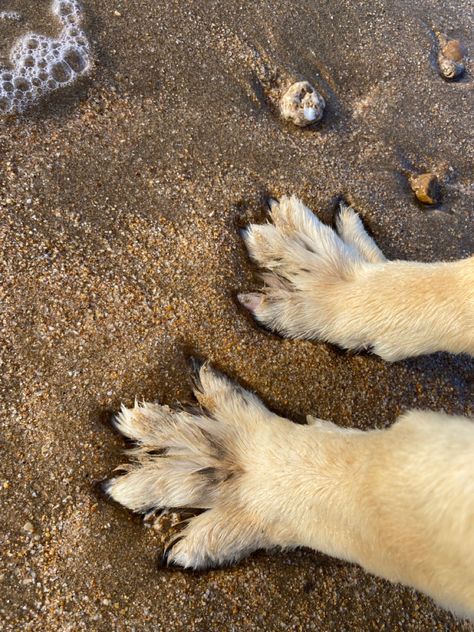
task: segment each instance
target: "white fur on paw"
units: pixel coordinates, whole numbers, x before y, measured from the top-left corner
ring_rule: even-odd
[[[217,427],[216,422],[206,416],[192,415],[184,411],[174,411],[156,404],[138,404],[132,409],[122,409],[115,426],[126,436],[136,441],[136,447],[129,452],[133,462],[121,467],[126,473],[110,480],[106,490],[113,499],[136,512],[148,512],[157,507],[178,507],[207,508],[213,505],[217,483],[230,477],[233,467],[225,446],[224,428]]]
[[[110,497],[134,511],[150,515],[158,508],[188,508],[208,510],[190,520],[177,539],[168,548],[168,561],[182,566],[196,568],[219,565],[236,560],[251,551],[265,545],[264,529],[257,516],[247,517],[244,499],[246,494],[253,498],[252,490],[245,487],[247,465],[260,450],[258,443],[258,428],[276,416],[269,412],[256,396],[237,385],[205,364],[197,370],[195,392],[206,412],[196,415],[155,404],[137,404],[131,409],[123,408],[115,421],[116,427],[126,436],[137,443],[129,452],[131,462],[121,467],[125,473],[109,480],[103,488]]]
[[[375,242],[370,236],[365,229],[359,215],[351,207],[341,202],[339,214],[336,221],[338,233],[345,243],[353,246],[366,261],[374,263],[386,261],[385,257]]]
[[[270,216],[272,223],[264,225],[250,225],[244,235],[245,242],[251,257],[262,267],[270,271],[262,275],[265,285],[260,293],[240,294],[238,298],[245,307],[250,310],[258,321],[285,336],[292,337],[331,339],[331,325],[337,316],[338,302],[341,287],[355,280],[367,260],[353,240],[347,243],[330,227],[324,224],[296,197],[292,196],[270,204]]]
[[[208,363],[204,363],[195,373],[194,386],[194,395],[203,408],[214,417],[235,425],[242,421],[248,413],[249,407],[256,411],[268,411],[264,405],[256,395],[242,388],[223,374],[213,369]]]
[[[168,548],[166,552],[166,562],[188,568],[198,569],[216,567],[235,562],[258,548],[264,548],[268,543],[256,517],[251,520],[238,506],[233,506],[229,503],[227,507],[217,507],[209,510],[189,520],[187,526],[175,539]]]

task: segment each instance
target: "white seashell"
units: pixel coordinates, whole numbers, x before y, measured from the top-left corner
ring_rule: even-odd
[[[287,120],[300,127],[304,127],[315,123],[321,120],[323,116],[325,105],[324,99],[307,80],[293,83],[281,98],[280,103],[280,109],[282,117]]]

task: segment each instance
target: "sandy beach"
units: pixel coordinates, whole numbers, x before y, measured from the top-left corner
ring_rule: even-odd
[[[459,259],[474,252],[473,92],[474,6],[467,0],[282,1],[84,0],[84,25],[94,60],[89,71],[66,90],[56,91],[24,113],[0,119],[0,618],[4,632],[96,630],[185,632],[315,631],[466,632],[474,629],[414,591],[370,576],[357,567],[308,550],[257,554],[233,568],[200,573],[161,569],[155,564],[163,550],[164,524],[148,524],[98,495],[95,485],[123,461],[123,443],[108,423],[112,413],[137,398],[173,404],[191,399],[187,359],[191,353],[207,359],[258,393],[271,408],[301,423],[308,412],[346,427],[381,428],[390,425],[402,411],[415,407],[474,416],[474,375],[472,359],[441,354],[390,364],[368,354],[350,355],[326,344],[284,340],[257,327],[237,304],[236,293],[260,287],[238,232],[247,222],[264,218],[266,198],[295,193],[329,223],[342,197],[353,204],[388,257],[426,261]],[[0,8],[19,12],[21,21],[0,20],[0,62],[7,64],[15,39],[31,31],[55,37],[61,29],[48,0],[4,0]],[[304,78],[312,83],[327,101],[323,122],[301,130],[280,119],[277,99],[286,85]],[[468,51],[465,76],[455,83],[442,80],[436,67],[437,30],[461,40]],[[441,185],[441,202],[434,208],[417,203],[410,188],[407,173],[435,173]]]

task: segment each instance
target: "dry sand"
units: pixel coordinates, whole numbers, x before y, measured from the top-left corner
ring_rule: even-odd
[[[473,414],[473,360],[441,354],[390,365],[368,355],[350,356],[324,344],[282,340],[257,328],[235,303],[235,292],[258,287],[240,240],[238,226],[261,216],[265,196],[295,192],[330,222],[339,195],[353,201],[388,256],[428,261],[460,258],[473,252],[473,63],[462,81],[449,84],[437,75],[435,29],[460,38],[473,53],[474,8],[470,0],[373,0],[369,2],[289,0],[235,1],[87,0],[85,14],[97,64],[87,80],[23,116],[6,121],[0,126],[1,368],[1,617],[3,630],[109,630],[218,631],[283,630],[392,631],[473,630],[419,594],[368,575],[358,568],[309,551],[256,555],[234,568],[198,574],[159,570],[154,563],[162,545],[159,532],[144,527],[140,519],[96,496],[93,485],[121,462],[122,443],[104,422],[110,412],[138,397],[172,403],[190,398],[185,355],[191,351],[211,360],[257,391],[272,407],[299,421],[307,412],[358,428],[384,427],[406,408],[418,407]],[[294,129],[277,118],[274,97],[290,79],[309,79],[328,102],[325,120],[316,129]],[[443,203],[435,210],[415,204],[406,181],[405,170],[432,170],[442,179]],[[15,27],[15,38],[29,28],[55,34],[47,0],[19,0],[0,7],[24,11],[26,21]],[[0,25],[3,58],[13,37]]]

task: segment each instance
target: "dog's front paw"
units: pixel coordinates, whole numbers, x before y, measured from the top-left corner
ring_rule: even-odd
[[[195,569],[223,565],[237,560],[254,550],[270,546],[263,516],[249,508],[255,499],[258,484],[253,475],[255,455],[262,450],[258,444],[258,426],[270,422],[272,415],[255,395],[241,388],[205,364],[197,369],[195,380],[195,394],[203,409],[202,414],[194,414],[154,404],[136,404],[133,409],[123,408],[115,421],[118,430],[136,443],[136,447],[129,451],[132,462],[120,468],[126,473],[106,481],[104,488],[107,494],[118,502],[136,512],[148,513],[160,508],[190,508],[207,510],[187,521],[187,525],[167,547],[166,558],[168,562]]]
[[[366,340],[360,337],[358,324],[350,321],[351,306],[357,306],[359,284],[369,266],[376,262],[384,262],[385,258],[375,243],[365,230],[359,217],[351,208],[342,204],[337,221],[338,232],[322,223],[296,196],[270,202],[270,223],[262,225],[251,225],[242,233],[250,255],[262,268],[268,269],[261,275],[266,285],[259,293],[239,294],[239,300],[255,317],[259,322],[287,337],[325,340],[349,348],[359,348],[366,345]]]

